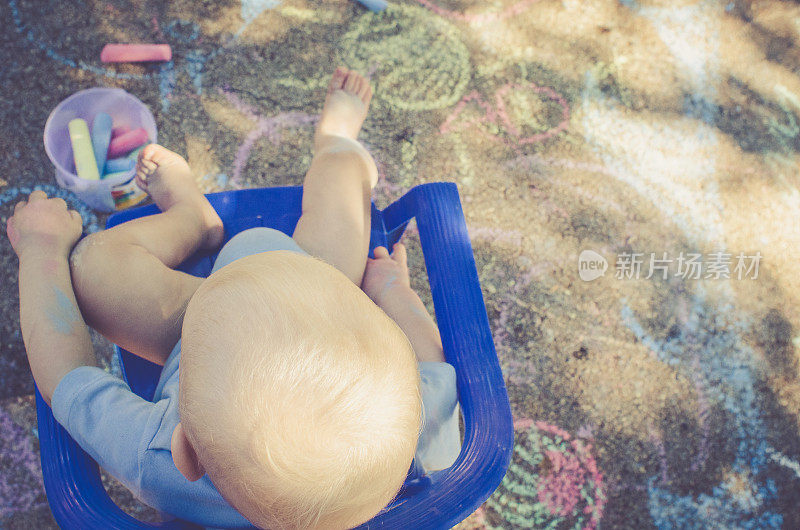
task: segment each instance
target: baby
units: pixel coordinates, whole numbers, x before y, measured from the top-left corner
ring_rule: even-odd
[[[291,238],[267,227],[243,230],[222,247],[207,280],[172,270],[197,251],[215,251],[225,238],[221,219],[197,187],[184,158],[153,143],[140,153],[135,179],[162,211],[80,239],[82,219],[61,200],[37,191],[15,206],[6,231],[20,262],[19,282],[22,332],[35,382],[59,422],[94,459],[146,503],[163,512],[207,526],[281,528],[349,528],[370,520],[396,496],[414,459],[428,471],[450,467],[460,450],[455,373],[445,361],[437,328],[409,283],[405,247],[396,244],[391,255],[381,246],[368,259],[371,191],[378,178],[372,158],[357,140],[372,94],[368,81],[356,73],[340,67],[333,74],[314,139],[314,156],[304,182],[301,216]],[[137,397],[123,381],[97,367],[86,323],[128,351],[163,366],[152,402]]]

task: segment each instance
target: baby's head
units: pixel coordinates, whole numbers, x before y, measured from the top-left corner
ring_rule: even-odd
[[[224,497],[251,522],[264,528],[346,528],[365,522],[391,501],[401,487],[415,452],[420,425],[421,403],[417,363],[409,342],[398,326],[343,274],[320,260],[288,251],[274,251],[244,257],[215,272],[197,291],[187,307],[183,326],[180,371],[180,425],[200,464]]]

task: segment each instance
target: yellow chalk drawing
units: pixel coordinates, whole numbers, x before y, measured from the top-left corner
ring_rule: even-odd
[[[3,187],[7,185],[8,183],[4,179],[0,178],[0,187]]]
[[[627,58],[623,56],[616,56],[613,62],[609,63],[598,61],[593,68],[593,72],[596,77],[598,85],[608,93],[612,94],[625,106],[629,108],[633,107],[633,102],[631,89],[618,81],[618,65],[627,62]]]
[[[299,8],[291,6],[286,6],[278,9],[278,12],[282,15],[289,17],[296,18],[305,21],[314,20],[316,17],[315,13],[312,10]]]
[[[279,87],[289,88],[295,90],[312,91],[325,88],[330,80],[330,74],[323,76],[317,76],[305,79],[300,79],[291,76],[276,78],[269,83]]]
[[[456,169],[460,182],[466,186],[471,186],[475,181],[476,174],[475,167],[475,163],[471,155],[471,151],[463,140],[460,132],[446,136],[452,143],[452,151],[458,163]]]
[[[283,6],[276,9],[279,14],[286,17],[297,19],[304,22],[311,21],[321,22],[330,24],[341,22],[341,14],[334,11],[316,8],[314,10],[290,6]]]
[[[401,165],[399,171],[400,176],[399,183],[405,187],[410,187],[415,183],[417,176],[417,165],[415,161],[418,154],[418,150],[417,147],[412,139],[404,139],[401,143]]]
[[[433,16],[423,8],[400,4],[390,4],[386,10],[380,13],[367,12],[360,17],[349,32],[344,35],[340,44],[340,59],[347,66],[371,76],[374,91],[379,103],[384,102],[398,109],[416,111],[445,108],[458,102],[463,95],[471,77],[469,53],[458,32],[450,23],[441,18]]]

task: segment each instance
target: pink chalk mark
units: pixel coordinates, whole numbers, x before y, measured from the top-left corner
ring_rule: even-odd
[[[562,96],[549,87],[540,87],[534,83],[524,84],[506,84],[494,93],[494,107],[486,102],[480,93],[474,91],[463,97],[440,127],[440,133],[444,134],[457,128],[453,124],[462,113],[470,102],[474,101],[484,112],[484,116],[477,119],[465,119],[458,128],[465,129],[473,127],[490,139],[513,147],[541,142],[551,138],[566,130],[569,123],[570,113],[568,104]],[[542,94],[548,99],[554,101],[562,107],[561,121],[554,127],[540,133],[525,137],[521,137],[521,131],[512,121],[506,110],[505,96],[511,91],[530,90],[538,94]],[[485,126],[493,124],[504,127],[514,141],[505,140],[487,131]]]
[[[473,101],[484,110],[485,115],[483,119],[475,120],[477,119],[464,120],[468,127],[486,124],[497,123],[498,118],[497,113],[492,106],[485,102],[481,94],[477,91],[473,91],[464,97],[456,106],[451,114],[447,117],[445,121],[440,127],[440,133],[444,134],[451,131],[454,127],[450,124],[462,113],[469,102]]]
[[[161,29],[157,19],[155,15],[151,17],[151,21],[154,32],[158,35],[159,39],[165,42],[167,41],[167,39],[165,35]]]
[[[522,430],[526,431],[530,429],[534,424],[534,420],[527,418],[522,418],[514,421],[513,426],[514,430]]]
[[[244,142],[240,146],[234,159],[233,168],[233,175],[229,183],[235,186],[240,186],[241,175],[249,157],[250,152],[257,141],[264,136],[274,145],[279,145],[281,140],[281,133],[284,128],[295,128],[315,124],[319,117],[315,115],[299,112],[282,113],[272,117],[266,118],[260,115],[249,105],[241,100],[229,90],[219,89],[220,93],[241,113],[251,120],[256,122],[256,127],[249,132]]]
[[[538,500],[548,507],[551,514],[563,517],[575,514],[575,509],[582,500],[581,491],[590,479],[594,483],[595,504],[586,504],[582,511],[591,517],[583,528],[589,530],[596,529],[602,517],[606,499],[604,480],[592,452],[592,444],[578,439],[573,439],[569,433],[559,427],[540,421],[535,421],[529,418],[521,418],[514,421],[514,430],[529,430],[534,427],[541,432],[556,436],[569,444],[569,452],[546,450],[545,455],[552,464],[550,474],[541,477],[538,486]]]
[[[581,498],[580,491],[585,481],[586,474],[579,461],[574,455],[568,455],[559,451],[549,450],[544,452],[552,466],[543,485],[538,491],[538,500],[546,505],[551,514],[564,517],[573,513]]]
[[[445,9],[435,4],[429,0],[418,0],[419,3],[435,13],[451,20],[480,23],[504,20],[508,18],[521,13],[539,0],[523,0],[509,7],[502,11],[489,13],[467,14]]]

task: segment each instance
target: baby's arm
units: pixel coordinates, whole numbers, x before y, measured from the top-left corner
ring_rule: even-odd
[[[72,286],[68,258],[71,249],[80,236],[82,227],[80,215],[74,211],[68,211],[63,199],[47,199],[44,192],[34,191],[27,202],[19,202],[7,224],[7,235],[19,259],[20,325],[32,373],[42,397],[50,404],[53,393],[61,379],[74,368],[86,365],[95,366],[96,362],[89,333],[78,308]]]
[[[418,295],[410,286],[409,281],[405,246],[401,244],[395,244],[391,257],[385,247],[377,247],[374,252],[375,258],[368,260],[362,284],[362,288],[369,297],[395,321],[408,338],[419,362],[445,362],[439,330]]]

